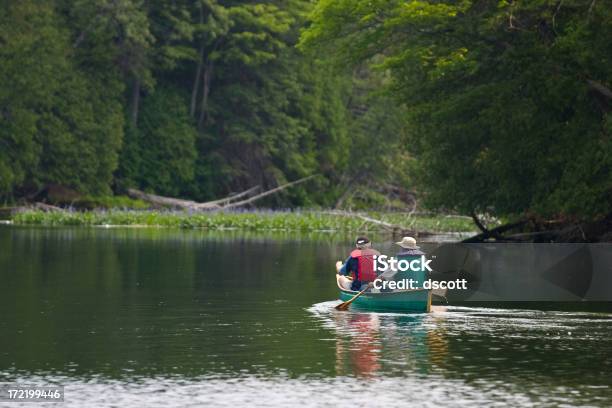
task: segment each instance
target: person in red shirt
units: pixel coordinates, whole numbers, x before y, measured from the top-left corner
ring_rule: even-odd
[[[366,236],[361,236],[356,239],[355,243],[356,249],[353,250],[350,255],[344,263],[339,269],[338,273],[343,276],[353,276],[353,281],[351,285],[351,290],[357,291],[362,290],[362,285],[366,285],[376,279],[377,277],[376,271],[374,271],[374,256],[380,255],[380,252],[372,248],[371,242]]]

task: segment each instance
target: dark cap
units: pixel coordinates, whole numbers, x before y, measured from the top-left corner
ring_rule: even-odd
[[[359,238],[358,236],[355,242],[355,245],[361,246],[362,245],[368,244],[370,241],[367,237],[363,236],[360,236]]]

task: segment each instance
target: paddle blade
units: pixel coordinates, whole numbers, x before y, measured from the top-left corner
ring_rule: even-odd
[[[362,290],[350,299],[336,306],[336,310],[347,310],[350,304],[358,298],[363,294],[370,288],[372,287],[372,283],[369,283],[367,287]]]
[[[347,310],[350,305],[351,302],[350,301],[346,301],[346,302],[341,303],[334,308],[337,310],[343,311]]]

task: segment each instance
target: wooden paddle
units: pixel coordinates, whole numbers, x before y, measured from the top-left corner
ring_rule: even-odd
[[[362,290],[350,299],[336,306],[335,309],[343,311],[347,310],[351,303],[353,302],[365,292],[370,288],[371,288],[373,284],[371,281],[367,286],[367,287]]]

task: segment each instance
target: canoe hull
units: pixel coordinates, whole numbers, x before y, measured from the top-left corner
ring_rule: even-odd
[[[351,308],[358,309],[376,311],[399,312],[429,312],[431,304],[431,295],[429,290],[418,290],[414,291],[399,291],[387,293],[365,293],[358,298],[351,304]],[[340,290],[340,299],[344,302],[350,299],[359,292]]]

